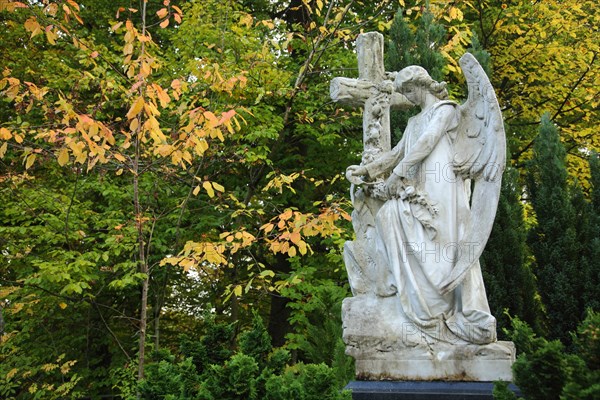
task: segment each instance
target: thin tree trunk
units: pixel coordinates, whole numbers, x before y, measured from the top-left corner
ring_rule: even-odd
[[[147,323],[147,309],[149,281],[149,271],[145,251],[143,217],[140,204],[139,187],[139,162],[141,141],[138,134],[135,141],[135,155],[133,169],[134,176],[133,181],[133,196],[137,233],[138,244],[139,270],[145,276],[142,283],[142,288],[140,310],[139,339],[138,364],[138,381],[141,381],[144,377],[145,351],[145,347]],[[140,397],[138,392],[138,398]]]
[[[4,325],[3,312],[3,308],[1,302],[0,305],[0,345],[2,342],[2,340],[4,332]]]
[[[139,264],[140,272],[145,275],[142,285],[140,312],[139,339],[138,364],[138,383],[144,378],[145,349],[147,322],[147,312],[149,279],[149,270],[146,256],[143,227],[143,217],[140,204],[139,185],[139,176],[140,170],[139,165],[142,141],[140,136],[142,123],[140,114],[140,121],[134,144],[135,144],[135,153],[133,165],[133,173],[134,205],[138,240]],[[146,7],[147,3],[145,0],[142,4],[142,10],[141,14],[142,20],[142,36],[146,36]],[[142,41],[140,58],[144,58],[145,49],[145,45]],[[139,90],[140,96],[144,95],[143,94],[145,84],[141,84]],[[141,394],[138,390],[136,398],[141,399]]]
[[[289,319],[291,311],[287,306],[291,299],[275,294],[271,294],[270,309],[268,326],[267,330],[272,339],[273,346],[278,347],[285,345],[285,335],[291,331],[290,326]],[[291,270],[291,266],[285,255],[281,254],[276,254],[276,262],[273,266],[273,270],[277,273],[288,274]]]
[[[140,204],[139,187],[139,158],[141,141],[138,134],[135,141],[136,151],[134,162],[134,176],[133,180],[134,198],[133,197],[134,204],[138,241],[139,271],[145,275],[142,284],[142,288],[140,310],[139,339],[138,364],[138,382],[144,378],[145,348],[147,321],[148,287],[149,289],[149,270],[145,252],[143,217]],[[139,392],[137,397],[140,398]]]

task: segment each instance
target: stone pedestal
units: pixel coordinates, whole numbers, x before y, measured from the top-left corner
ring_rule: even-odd
[[[371,381],[438,381],[491,382],[499,380],[512,381],[511,366],[515,359],[515,348],[513,343],[500,341],[482,345],[468,343],[451,335],[441,326],[436,337],[425,334],[406,319],[403,315],[394,296],[386,298],[365,296],[359,296],[345,299],[343,305],[344,340],[347,346],[345,352],[356,360],[356,379]]]
[[[355,400],[493,400],[493,383],[489,382],[393,382],[353,381],[348,384],[345,389],[352,391],[352,399]],[[522,397],[520,391],[513,385],[509,385],[509,389],[513,391],[518,397]]]

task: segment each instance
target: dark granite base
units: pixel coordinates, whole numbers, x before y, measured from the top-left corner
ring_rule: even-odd
[[[493,382],[437,382],[415,381],[352,381],[344,388],[352,391],[352,400],[359,400],[464,400],[492,400]],[[519,397],[521,397],[520,390],[514,385],[510,383],[509,388]]]

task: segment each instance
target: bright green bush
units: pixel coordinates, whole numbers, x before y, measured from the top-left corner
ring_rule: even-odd
[[[512,330],[505,332],[515,344],[520,353],[513,367],[514,382],[521,390],[526,400],[591,400],[600,399],[600,370],[598,361],[600,360],[600,314],[588,310],[588,315],[578,328],[576,334],[572,335],[573,351],[569,353],[561,342],[557,340],[549,341],[542,337],[538,337],[528,325],[517,318],[511,318]],[[494,391],[494,398],[504,400],[515,399],[504,383],[496,383]]]
[[[178,355],[164,350],[152,354],[152,363],[147,366],[146,378],[140,385],[140,392],[143,399],[196,400],[335,400],[351,399],[349,393],[342,393],[336,382],[336,371],[324,363],[316,364],[299,363],[292,366],[290,352],[281,348],[273,348],[261,318],[255,314],[252,327],[240,334],[237,342],[237,351],[234,351],[236,342],[228,339],[233,332],[231,325],[215,323],[211,318],[207,318],[207,335],[200,338],[181,337],[180,351]],[[225,354],[231,354],[226,360],[221,357]],[[223,336],[215,335],[216,332],[222,332]]]

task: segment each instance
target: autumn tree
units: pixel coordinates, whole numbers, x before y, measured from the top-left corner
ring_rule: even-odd
[[[5,24],[15,26],[22,37],[6,47],[17,47],[17,52],[26,53],[25,47],[41,48],[39,66],[45,62],[60,65],[65,72],[28,67],[29,59],[9,59],[13,64],[3,66],[2,91],[5,121],[2,127],[3,179],[11,196],[4,210],[2,231],[6,238],[5,256],[13,260],[3,281],[9,296],[13,337],[6,345],[16,351],[35,337],[15,334],[18,330],[43,335],[19,310],[39,316],[41,324],[47,323],[49,318],[56,323],[70,313],[87,320],[87,332],[75,336],[88,343],[95,336],[94,323],[106,334],[104,344],[73,352],[87,355],[87,367],[96,363],[106,368],[121,360],[121,366],[137,355],[138,379],[143,378],[149,288],[152,271],[168,253],[166,244],[179,204],[170,195],[184,196],[193,190],[167,188],[171,179],[179,180],[193,159],[202,158],[208,140],[222,140],[224,132],[233,131],[234,111],[212,112],[202,108],[193,109],[171,108],[187,88],[186,82],[152,73],[161,67],[146,21],[151,19],[162,27],[181,22],[181,10],[167,1],[151,15],[145,2],[141,10],[116,8],[117,17],[98,18],[95,23],[112,20],[110,43],[102,33],[97,42],[85,32],[95,24],[85,25],[77,3],[70,1],[65,4],[2,2]],[[29,366],[9,352],[3,365],[25,391],[65,394],[65,390],[37,382],[39,377],[28,372],[39,367]],[[223,188],[216,183],[206,180],[197,183],[210,195]],[[17,202],[30,205],[19,219],[12,213]],[[125,332],[132,327],[138,332],[137,351],[132,348],[131,335]],[[40,353],[31,357],[31,362],[41,363],[54,355]],[[161,113],[171,123],[172,133],[160,128]],[[57,64],[54,48],[60,49],[65,61]],[[71,341],[56,347],[57,353],[78,342]],[[74,363],[68,359],[61,369],[65,375]],[[19,244],[18,237],[37,238]],[[121,356],[111,359],[113,346]],[[26,268],[13,269],[22,262]],[[107,384],[105,375],[99,384]],[[157,180],[158,173],[167,179]],[[165,195],[168,201],[157,201]],[[62,353],[56,360],[65,360]]]
[[[344,67],[353,54],[341,44],[351,39],[351,30],[340,25],[349,16],[349,25],[363,23],[349,5],[317,2],[308,6],[310,20],[296,32],[278,21],[256,19],[233,1],[226,6],[196,2],[181,8],[165,0],[162,5],[144,3],[140,10],[120,6],[86,23],[86,11],[106,3],[90,2],[81,7],[71,0],[64,4],[2,2],[6,24],[18,28],[11,46],[25,55],[5,70],[0,84],[4,101],[2,135],[3,177],[12,196],[3,211],[3,235],[8,241],[5,249],[12,262],[2,280],[9,303],[10,351],[3,360],[3,371],[24,390],[38,391],[38,380],[25,372],[33,369],[14,354],[34,338],[16,332],[24,327],[40,336],[36,323],[28,322],[21,311],[40,315],[39,325],[58,320],[70,313],[85,320],[73,334],[82,340],[68,355],[87,354],[75,368],[83,372],[78,387],[96,393],[111,386],[108,369],[128,374],[132,371],[121,367],[130,361],[138,365],[137,380],[143,378],[149,322],[153,322],[154,346],[159,345],[161,309],[184,290],[174,280],[202,285],[203,308],[213,305],[237,321],[244,310],[266,298],[281,299],[275,292],[303,281],[301,258],[311,255],[316,266],[339,262],[339,221],[347,218],[334,185],[341,169],[326,160],[337,159],[340,147],[359,142],[345,138],[351,115],[337,115],[325,96],[332,69]],[[29,47],[38,48],[40,56],[55,61],[53,49],[61,50],[65,71],[55,76],[49,69],[37,70],[26,56]],[[210,28],[196,33],[191,25],[180,24],[176,38],[165,28],[182,23],[184,11],[192,18],[204,18]],[[81,349],[92,337],[88,332],[105,333],[102,347]],[[29,360],[36,365],[57,361],[40,352]],[[17,219],[15,209],[22,200],[34,206]],[[98,355],[101,359],[95,380],[87,369]],[[322,267],[313,276],[328,280],[332,274]],[[74,343],[64,335],[56,352]],[[18,241],[31,235],[39,240]],[[287,318],[274,313],[271,320]],[[317,239],[334,234],[338,239]],[[13,269],[20,262],[28,268]],[[69,373],[71,363],[60,370]]]
[[[494,72],[491,79],[499,98],[507,127],[507,135],[517,140],[519,144],[512,152],[512,157],[519,169],[524,172],[525,161],[530,159],[541,113],[548,112],[552,121],[561,129],[561,136],[567,152],[567,165],[570,175],[578,177],[585,190],[589,188],[589,171],[585,149],[598,149],[598,135],[594,134],[598,121],[597,109],[599,98],[597,88],[600,82],[598,15],[596,2],[590,1],[557,1],[529,2],[525,1],[507,2],[481,0],[470,2],[473,7],[465,7],[465,17],[475,22],[473,26],[483,46],[492,56]]]

